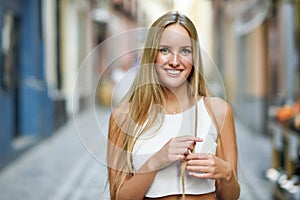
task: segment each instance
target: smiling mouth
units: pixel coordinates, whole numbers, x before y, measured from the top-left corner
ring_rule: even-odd
[[[181,72],[181,70],[168,69],[165,71],[168,71],[166,72],[172,76],[176,76],[180,74]]]

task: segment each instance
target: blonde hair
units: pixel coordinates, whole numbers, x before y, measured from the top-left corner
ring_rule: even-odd
[[[151,26],[148,33],[142,55],[139,70],[131,88],[122,102],[129,106],[127,117],[123,117],[119,125],[119,130],[114,132],[110,131],[110,134],[118,134],[122,133],[123,136],[119,148],[125,152],[126,156],[126,160],[119,159],[117,166],[118,166],[117,174],[114,178],[114,183],[110,182],[111,192],[111,199],[117,199],[118,191],[126,179],[126,177],[130,177],[133,171],[131,155],[135,142],[144,131],[148,129],[157,121],[159,113],[163,112],[162,108],[165,106],[165,92],[167,89],[161,85],[155,68],[155,61],[158,51],[160,38],[165,28],[172,24],[178,23],[187,30],[191,39],[193,59],[193,68],[187,80],[191,87],[190,94],[194,96],[196,103],[199,96],[209,96],[209,90],[203,76],[203,69],[201,57],[201,51],[197,31],[194,25],[190,19],[184,15],[176,11],[171,11],[158,18]],[[197,125],[198,115],[196,106],[195,113],[195,123],[194,134],[197,135]],[[184,196],[184,176],[182,176],[183,198]],[[185,163],[182,167],[182,173],[184,173]],[[115,135],[113,138],[119,137]]]

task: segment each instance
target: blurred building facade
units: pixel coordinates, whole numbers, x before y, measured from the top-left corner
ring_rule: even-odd
[[[16,156],[21,152],[44,138],[53,134],[55,130],[67,121],[72,112],[79,112],[84,106],[90,97],[91,85],[89,77],[91,73],[85,71],[87,79],[81,82],[83,89],[77,88],[73,89],[75,78],[81,62],[93,45],[92,30],[90,12],[94,4],[94,1],[50,0],[14,0],[10,1],[0,1],[0,44],[1,48],[0,65],[0,80],[1,84],[0,95],[0,167]]]
[[[116,96],[120,95],[124,93],[123,90],[131,85],[124,85],[120,88],[115,87],[117,83],[122,77],[126,73],[133,67],[135,59],[134,54],[134,40],[131,40],[134,36],[129,32],[137,28],[138,5],[137,0],[108,0],[106,1],[98,1],[97,8],[93,12],[93,17],[94,21],[93,25],[95,28],[95,37],[98,45],[96,49],[98,53],[97,58],[97,72],[99,79],[99,86],[97,89],[98,99],[101,104],[107,106],[111,106]]]
[[[238,1],[221,1],[213,1],[214,17],[214,57],[221,72],[225,84],[227,99],[235,110],[235,116],[251,129],[254,138],[257,134],[263,134],[269,138],[272,145],[272,162],[265,175],[274,185],[272,192],[275,199],[299,199],[300,189],[300,151],[300,71],[300,0],[278,0],[260,1],[256,0]]]
[[[299,47],[299,1],[279,1],[275,0],[265,1],[250,0],[246,1],[214,1],[214,24],[216,24],[214,32],[214,57],[220,69],[225,83],[228,101],[232,103],[235,109],[243,112],[237,112],[237,116],[255,132],[267,134],[267,126],[270,112],[270,108],[274,105],[280,106],[286,104],[292,104],[298,101],[300,97],[299,78],[300,80]]]

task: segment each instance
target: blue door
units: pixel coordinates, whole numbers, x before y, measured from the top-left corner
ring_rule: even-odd
[[[0,167],[1,165],[1,161],[9,159],[13,153],[11,145],[12,141],[20,136],[20,105],[19,101],[20,87],[20,79],[19,74],[20,70],[21,32],[21,7],[20,1],[13,0],[8,2],[0,2],[0,128]]]
[[[2,162],[15,155],[21,146],[16,147],[14,145],[18,139],[27,138],[31,138],[35,141],[52,133],[53,127],[53,103],[47,92],[47,86],[45,78],[44,67],[43,39],[42,30],[42,17],[41,0],[12,0],[8,1],[0,1],[0,95],[0,167]]]

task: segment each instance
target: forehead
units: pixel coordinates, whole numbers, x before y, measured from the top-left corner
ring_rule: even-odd
[[[163,45],[178,46],[176,45],[187,46],[191,46],[191,39],[187,30],[182,26],[178,24],[173,24],[164,29],[160,39],[160,44]]]

